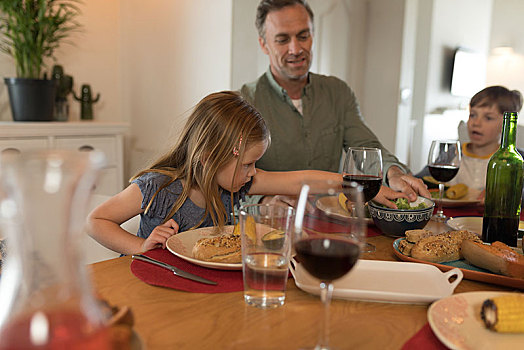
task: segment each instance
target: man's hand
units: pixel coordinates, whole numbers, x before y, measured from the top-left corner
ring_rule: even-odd
[[[405,194],[404,193],[395,191],[390,188],[386,186],[381,186],[379,193],[373,198],[373,201],[377,202],[386,206],[393,209],[397,209],[396,205],[391,201],[400,198],[407,198]]]
[[[426,186],[422,180],[413,176],[409,174],[404,173],[399,167],[395,166],[391,166],[388,170],[387,177],[389,186],[394,190],[404,193],[409,201],[412,202],[416,200],[417,194],[427,198],[431,198],[431,195]]]

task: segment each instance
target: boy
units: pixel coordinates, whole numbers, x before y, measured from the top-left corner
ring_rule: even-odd
[[[455,177],[446,184],[452,185],[460,183],[466,184],[470,187],[482,191],[480,200],[484,198],[487,165],[491,156],[499,149],[502,129],[503,115],[504,111],[521,111],[523,100],[522,94],[516,90],[511,91],[502,86],[490,86],[478,92],[471,98],[469,107],[470,111],[469,118],[467,122],[467,128],[470,141],[462,144],[462,159],[459,171]],[[415,176],[419,177],[430,175],[427,166]],[[519,153],[524,153],[519,149]]]

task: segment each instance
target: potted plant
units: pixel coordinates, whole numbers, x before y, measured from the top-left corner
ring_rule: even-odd
[[[5,78],[5,82],[8,88],[12,113],[14,121],[49,121],[53,119],[53,112],[56,90],[56,82],[52,79],[46,79],[45,67],[47,67],[46,60],[54,58],[54,53],[61,41],[73,31],[79,28],[79,24],[74,19],[79,13],[78,0],[0,0],[0,50],[14,58],[16,69],[16,78]]]

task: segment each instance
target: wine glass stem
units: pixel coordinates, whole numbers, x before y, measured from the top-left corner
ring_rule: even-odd
[[[329,332],[330,310],[330,304],[332,296],[333,290],[333,284],[330,282],[321,282],[320,287],[320,294],[321,300],[324,306],[324,315],[317,345],[316,344],[315,350],[329,350]]]
[[[439,198],[438,207],[436,215],[440,217],[444,216],[443,215],[443,212],[442,205],[444,189],[444,185],[443,183],[439,183]]]

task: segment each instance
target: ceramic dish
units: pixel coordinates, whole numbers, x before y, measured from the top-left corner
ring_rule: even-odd
[[[443,344],[451,349],[458,349],[462,350],[471,349],[517,349],[522,348],[524,341],[524,334],[503,334],[488,330],[484,325],[480,315],[480,311],[482,303],[486,299],[510,293],[496,292],[469,292],[457,294],[451,296],[433,303],[428,310],[428,321],[432,330],[437,337]]]
[[[446,224],[450,227],[455,230],[468,230],[476,233],[480,235],[482,234],[482,229],[483,217],[465,216],[461,217],[453,217],[447,220]],[[524,231],[524,221],[520,221],[518,231]]]
[[[447,219],[446,223],[449,227],[455,230],[466,230],[477,233],[478,235],[482,235],[482,225],[483,217],[465,216],[463,217],[454,217]]]
[[[420,229],[424,228],[431,218],[435,204],[432,200],[424,197],[418,196],[414,202],[410,203],[411,209],[401,209],[384,207],[380,204],[373,201],[369,201],[369,208],[370,214],[375,224],[384,235],[395,237],[403,237],[407,230]],[[425,208],[415,208],[420,204],[424,204]]]
[[[406,238],[398,238],[393,243],[394,254],[400,259],[404,261],[423,263],[438,267],[440,270],[445,271],[451,270],[458,267],[463,273],[465,279],[473,280],[500,285],[516,288],[524,289],[524,279],[513,278],[492,273],[490,271],[479,268],[469,264],[464,260],[459,260],[443,263],[432,263],[410,257],[401,253],[398,247],[401,240]]]
[[[359,260],[350,273],[334,282],[333,298],[373,301],[418,304],[426,304],[452,294],[455,288],[462,279],[463,275],[461,271],[457,269],[443,273],[433,266],[423,264],[388,261],[366,260]],[[313,277],[298,263],[294,262],[295,267],[289,266],[297,287],[311,294],[320,295],[319,280]],[[452,282],[448,281],[452,276],[457,278]]]
[[[205,227],[183,232],[170,237],[166,242],[166,246],[169,251],[180,258],[197,265],[209,268],[225,270],[242,270],[242,263],[225,263],[211,262],[195,259],[192,254],[193,247],[198,240],[202,238],[215,237],[214,231],[215,227]],[[234,226],[232,225],[224,226],[223,234],[229,234],[233,232]]]
[[[338,201],[338,197],[334,196],[324,196],[316,201],[315,206],[321,211],[336,218],[337,217],[344,219],[350,218],[349,213],[340,207],[340,205]],[[372,225],[373,221],[369,216],[369,212],[366,204],[365,208],[365,212],[367,216],[364,220],[367,223]]]
[[[479,205],[482,201],[476,198],[480,195],[480,191],[469,187],[467,195],[459,199],[453,199],[443,198],[442,203],[442,207],[455,207],[468,206]],[[435,202],[436,206],[438,206],[438,197],[436,198],[432,198]]]

